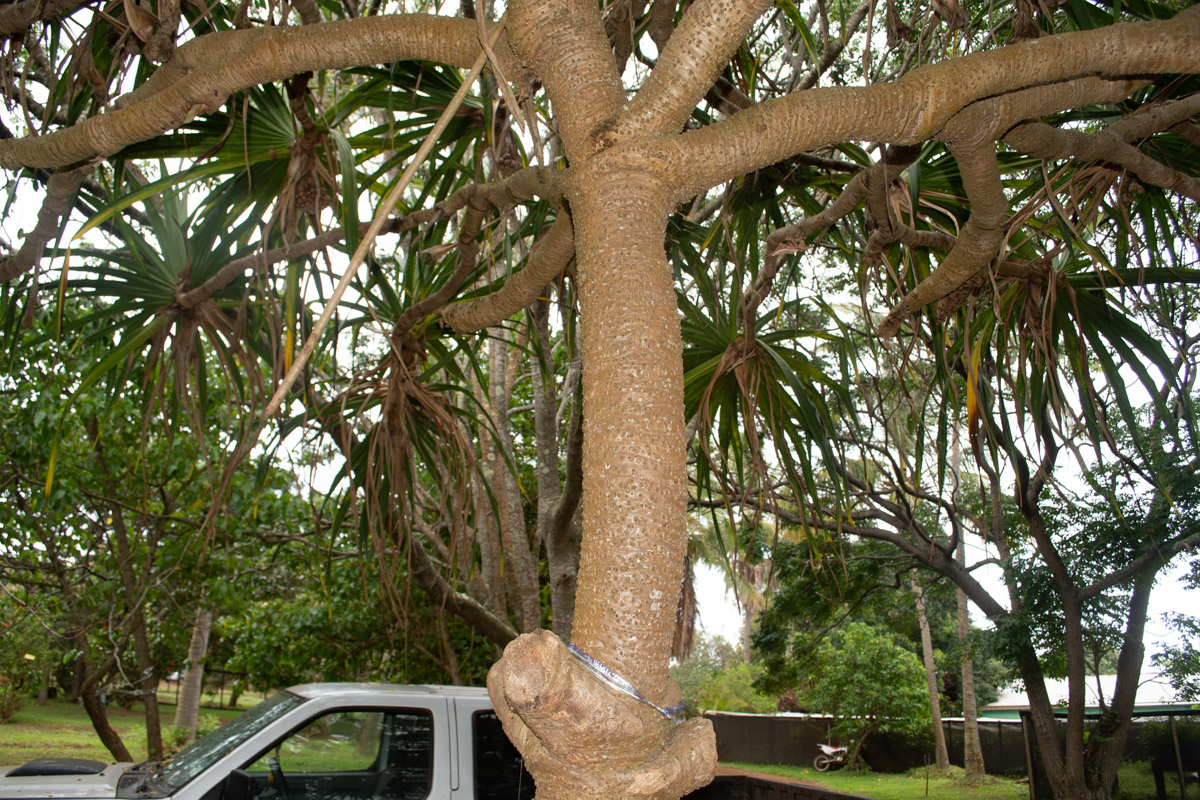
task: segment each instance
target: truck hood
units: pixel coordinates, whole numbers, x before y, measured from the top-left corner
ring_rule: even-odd
[[[100,771],[90,774],[21,774],[10,776],[13,771],[19,772],[25,768],[0,768],[0,800],[7,800],[43,798],[67,798],[76,800],[86,798],[115,798],[119,781],[122,775],[132,764],[127,762],[106,765]]]

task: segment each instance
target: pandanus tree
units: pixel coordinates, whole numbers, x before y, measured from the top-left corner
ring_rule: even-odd
[[[2,9],[9,113],[0,166],[31,181],[41,209],[1,268],[13,319],[59,292],[84,292],[102,306],[117,345],[87,376],[150,386],[174,370],[182,412],[208,404],[205,371],[216,362],[242,393],[230,407],[226,457],[267,457],[300,431],[323,437],[343,455],[346,491],[333,521],[356,520],[385,563],[506,650],[488,682],[506,731],[522,752],[544,798],[677,797],[712,777],[716,748],[707,722],[672,720],[679,695],[667,672],[686,548],[688,422],[701,431],[708,465],[764,466],[765,436],[789,480],[811,488],[819,457],[836,461],[827,392],[845,389],[794,346],[806,310],[786,288],[802,262],[789,256],[812,246],[891,307],[872,335],[906,342],[1018,293],[1030,313],[994,321],[1015,331],[1038,324],[1037,304],[1069,291],[1071,254],[1120,259],[1113,281],[1174,281],[1155,248],[1131,265],[1142,242],[1180,239],[1193,214],[1200,17],[1194,8],[1141,2],[994,5],[984,8],[778,1],[512,0],[498,20],[487,7],[407,14],[382,0],[269,4],[19,2]],[[536,440],[539,526],[524,527],[508,477],[521,474],[499,402],[519,402],[503,358],[481,359],[475,331],[531,357],[542,398]],[[543,548],[560,596],[554,624],[576,647],[545,631],[529,599]],[[72,260],[46,261],[47,246],[72,212],[89,220]],[[545,402],[572,394],[575,336],[583,375],[581,416]],[[485,69],[484,91],[464,102],[450,92],[472,88],[451,67]],[[955,166],[948,194],[922,184],[924,165]],[[1058,218],[1032,215],[1031,198],[1062,208],[1061,191],[1076,193]],[[1080,778],[1062,796],[1103,796]],[[143,376],[125,368],[133,353],[149,355]],[[549,326],[546,302],[556,297],[564,324]],[[582,490],[582,538],[570,532]]]

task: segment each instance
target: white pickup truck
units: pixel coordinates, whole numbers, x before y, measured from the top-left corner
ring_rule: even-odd
[[[313,684],[294,687],[275,695],[181,751],[166,763],[112,764],[77,759],[43,758],[12,769],[0,768],[0,800],[30,800],[34,798],[156,800],[462,800],[525,800],[534,796],[534,785],[519,755],[507,739],[484,688],[350,684]]]

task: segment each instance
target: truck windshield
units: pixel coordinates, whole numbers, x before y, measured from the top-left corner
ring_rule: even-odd
[[[185,785],[235,748],[302,703],[305,699],[284,690],[262,702],[181,751],[165,767],[155,783],[159,789],[172,793]]]

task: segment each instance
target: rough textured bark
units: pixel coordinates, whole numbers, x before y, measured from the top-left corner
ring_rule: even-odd
[[[442,312],[443,320],[457,332],[467,332],[497,324],[533,304],[547,284],[556,278],[564,271],[574,254],[574,232],[569,215],[563,213],[535,246],[525,266],[502,285],[501,289],[478,300],[450,306]]]
[[[202,110],[219,108],[234,90],[282,79],[305,72],[420,57],[458,66],[470,66],[480,51],[475,28],[472,21],[425,15],[400,15],[334,21],[295,28],[273,28],[223,32],[193,40],[179,50],[174,59],[112,112],[92,117],[77,125],[33,139],[8,140],[0,151],[0,166],[11,169],[20,166],[57,167],[115,153],[128,144],[180,126]],[[510,77],[522,75],[502,43],[495,48]]]
[[[207,654],[208,642],[212,624],[212,612],[205,607],[197,611],[187,657],[187,665],[182,678],[174,725],[186,729],[189,739],[195,739],[198,723],[198,715],[203,684],[204,668],[204,660]]]
[[[1098,30],[1059,35],[923,67],[892,83],[858,88],[829,88],[799,92],[754,106],[727,119],[671,139],[643,144],[642,151],[672,165],[671,173],[681,177],[677,196],[687,199],[706,188],[826,143],[851,139],[865,139],[912,145],[936,136],[956,113],[974,101],[1040,84],[1051,84],[1093,75],[1122,79],[1129,74],[1156,74],[1162,72],[1191,72],[1200,54],[1200,7],[1192,7],[1169,21],[1136,25],[1117,25]]]
[[[83,5],[83,0],[21,0],[4,7],[0,12],[0,36],[7,37],[24,32],[34,21],[50,19],[66,14]]]
[[[922,647],[922,654],[931,707],[932,729],[935,745],[935,761],[937,769],[942,772],[948,771],[951,767],[943,727],[936,667],[934,660],[931,633],[924,600],[923,589],[914,575],[911,581],[911,586],[917,610]]]
[[[583,541],[573,631],[573,643],[636,686],[653,704],[675,706],[680,694],[666,673],[687,543],[684,526],[686,503],[681,343],[672,279],[661,246],[669,203],[663,191],[647,178],[646,164],[625,170],[606,163],[573,183],[569,193],[577,233],[584,369]],[[710,724],[703,720],[674,727],[657,712],[598,683],[555,640],[521,638],[509,646],[489,677],[489,687],[508,734],[523,752],[544,798],[675,797],[709,781],[716,763]],[[554,691],[568,666],[587,677]],[[610,219],[626,220],[618,231],[605,222]]]

